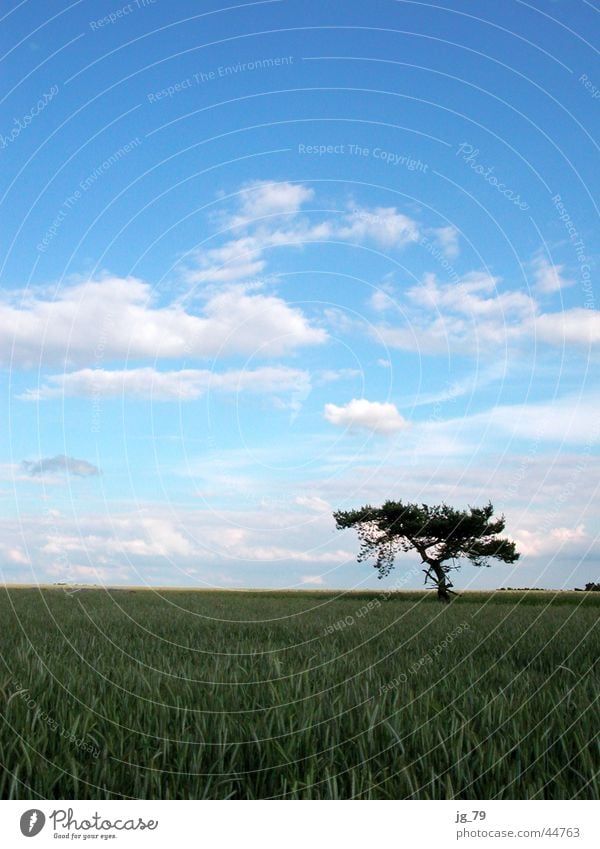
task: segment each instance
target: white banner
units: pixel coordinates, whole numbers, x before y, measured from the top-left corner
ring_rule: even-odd
[[[600,844],[600,803],[595,801],[482,801],[459,803],[455,801],[269,801],[68,801],[48,802],[34,801],[7,801],[0,803],[0,845],[4,848],[31,846],[66,845],[66,841],[89,845],[188,847],[263,849],[318,849],[325,847],[363,849],[367,846],[406,847],[492,846],[513,848],[538,846],[596,849]]]

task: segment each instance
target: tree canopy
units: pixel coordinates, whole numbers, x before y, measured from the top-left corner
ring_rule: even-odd
[[[378,569],[380,578],[387,576],[393,568],[396,555],[400,552],[416,551],[425,565],[425,582],[432,582],[438,589],[438,597],[448,601],[451,584],[447,576],[451,570],[459,568],[455,561],[465,558],[477,566],[489,566],[489,559],[497,559],[511,564],[520,558],[513,541],[499,537],[505,527],[504,516],[493,518],[494,509],[491,503],[481,508],[470,507],[466,510],[460,510],[445,504],[430,506],[422,504],[387,501],[378,509],[368,505],[354,510],[334,512],[334,516],[338,529],[356,527],[361,545],[358,560],[363,561],[375,555],[374,567]]]

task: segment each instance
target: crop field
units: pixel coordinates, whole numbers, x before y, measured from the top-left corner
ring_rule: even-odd
[[[0,791],[1,798],[314,799],[597,799],[600,794],[600,640],[598,631],[600,593],[468,592],[445,606],[426,593],[314,592],[134,590],[13,588],[0,591],[1,670]]]

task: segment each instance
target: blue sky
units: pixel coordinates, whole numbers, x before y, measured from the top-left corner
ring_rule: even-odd
[[[0,563],[4,580],[244,587],[381,587],[374,570],[356,562],[356,536],[335,531],[332,510],[393,499],[467,506],[493,501],[523,556],[516,565],[462,571],[461,587],[528,586],[572,587],[599,578],[598,521],[593,508],[599,473],[598,311],[595,297],[598,251],[597,119],[600,106],[600,69],[591,39],[598,13],[586,2],[431,3],[409,2],[262,2],[220,8],[215,2],[60,2],[5,3],[1,31],[3,88],[0,117],[2,248],[0,348],[4,393],[0,465],[3,512]],[[385,585],[401,582],[416,560],[407,555]],[[415,571],[404,586],[420,586]]]

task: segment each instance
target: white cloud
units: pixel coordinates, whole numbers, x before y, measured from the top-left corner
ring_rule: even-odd
[[[583,555],[585,546],[581,545],[589,539],[583,524],[578,524],[575,528],[561,527],[556,527],[544,532],[535,530],[519,529],[512,535],[517,545],[517,550],[524,556],[556,555],[559,551],[564,557],[566,549],[573,549]]]
[[[122,555],[134,557],[185,557],[192,556],[196,549],[189,537],[180,531],[171,520],[155,517],[124,517],[114,516],[110,521],[110,529],[105,522],[92,521],[88,522],[88,528],[77,534],[51,532],[42,550],[47,554],[62,555],[74,552],[83,552],[94,558],[99,551],[104,558],[107,554]],[[92,528],[98,532],[89,532]]]
[[[336,229],[335,235],[339,238],[359,242],[368,239],[372,240],[383,247],[394,248],[402,248],[417,241],[420,235],[419,226],[414,220],[403,214],[398,212],[395,207],[376,207],[372,209],[361,208],[353,209]]]
[[[205,306],[204,311],[207,322],[214,331],[216,337],[221,337],[219,354],[230,350],[275,355],[306,345],[320,344],[327,338],[324,330],[313,327],[299,309],[290,307],[285,301],[278,297],[262,295],[246,295],[235,289],[231,289],[225,292],[212,296]]]
[[[519,291],[498,292],[499,279],[484,272],[475,271],[466,274],[458,284],[439,285],[434,274],[425,274],[421,284],[408,290],[408,298],[418,306],[423,306],[441,313],[447,310],[453,313],[471,318],[505,325],[507,321],[517,319],[521,321],[534,315],[536,305],[532,298]]]
[[[534,286],[537,291],[542,294],[551,294],[565,288],[573,285],[574,281],[563,276],[564,265],[554,264],[550,263],[544,255],[540,254],[532,261],[533,274],[535,282]]]
[[[301,389],[308,393],[311,387],[310,376],[306,371],[281,366],[267,367],[251,370],[234,370],[222,373],[196,369],[162,372],[150,367],[120,370],[86,369],[48,377],[45,384],[36,389],[30,389],[20,397],[25,400],[43,400],[72,397],[85,398],[119,398],[150,399],[156,401],[195,400],[209,391],[219,391],[231,393],[247,392],[265,394],[292,393],[296,396]]]
[[[363,429],[382,434],[392,434],[408,426],[393,403],[372,402],[365,399],[353,399],[346,405],[340,406],[330,403],[325,405],[324,415],[326,420],[337,426]]]
[[[257,544],[237,548],[231,556],[238,560],[246,562],[288,562],[318,564],[342,564],[355,559],[355,552],[341,549],[323,552],[317,552],[311,549],[295,549],[284,545],[272,546]]]
[[[185,509],[173,502],[166,506],[148,504],[135,511],[86,514],[79,504],[76,512],[50,510],[0,519],[0,535],[5,555],[0,547],[0,563],[12,580],[76,580],[163,585],[190,584],[280,585],[282,564],[291,586],[303,577],[319,577],[319,568],[353,567],[348,571],[341,570],[335,585],[350,586],[357,552],[356,540],[350,536],[347,541],[335,532],[331,512],[312,510],[309,501],[299,504],[272,500],[267,509],[230,509],[235,499],[225,499],[222,511],[216,508]],[[533,571],[543,568],[556,552],[559,556],[555,573],[569,586],[595,578],[590,572],[598,556],[594,530],[580,527],[595,520],[594,508],[598,477],[598,459],[591,454],[584,462],[579,454],[537,452],[520,456],[500,451],[495,455],[486,454],[476,462],[471,449],[466,462],[430,457],[425,467],[413,468],[398,440],[389,453],[380,442],[367,455],[355,455],[342,471],[337,463],[334,477],[312,481],[306,499],[321,498],[342,509],[364,503],[380,503],[401,489],[405,500],[430,503],[481,504],[491,498],[498,511],[507,513],[507,534],[521,543],[534,560]],[[571,561],[581,560],[584,578],[564,576],[564,559]],[[510,580],[494,569],[490,584],[511,584]],[[22,540],[25,535],[32,566],[23,562]],[[464,588],[475,575],[464,571]],[[521,575],[529,561],[517,564]],[[363,573],[367,581],[372,570],[365,567]]]
[[[596,394],[590,393],[583,396],[567,396],[553,400],[496,406],[486,411],[469,416],[426,425],[427,428],[448,434],[474,432],[481,440],[481,434],[489,429],[498,430],[514,438],[581,444],[595,446],[600,436],[600,423],[598,419],[598,409],[600,409],[600,397]]]
[[[269,249],[286,247],[297,248],[310,242],[327,240],[333,236],[333,229],[328,222],[312,225],[305,221],[296,222],[292,220],[285,228],[264,224],[255,228],[252,234],[246,234],[229,240],[219,247],[206,249],[199,249],[188,255],[183,275],[185,280],[191,284],[218,284],[253,280],[266,268],[265,254]],[[236,218],[235,226],[239,226],[239,222]]]
[[[0,560],[4,560],[7,563],[13,565],[26,565],[30,564],[30,560],[21,547],[2,544],[0,544]]]
[[[378,312],[384,312],[398,306],[391,296],[391,291],[381,288],[374,291],[369,300],[369,304],[372,309]]]
[[[301,184],[264,182],[259,181],[243,189],[237,207],[231,212],[220,216],[221,233],[234,230],[236,235],[217,247],[202,247],[188,254],[183,272],[184,279],[191,285],[253,280],[266,269],[265,252],[276,247],[299,247],[308,243],[335,240],[359,243],[372,242],[383,248],[400,249],[418,241],[420,234],[420,224],[394,207],[356,207],[344,211],[337,216],[315,220],[315,212],[310,217],[302,214],[302,205],[314,197],[314,190]],[[263,220],[265,216],[278,216],[271,221]]]
[[[307,576],[302,576],[301,580],[302,584],[311,585],[324,585],[325,583],[323,576],[319,575],[305,575]]]
[[[500,279],[483,272],[474,271],[464,275],[459,284],[440,284],[433,273],[425,274],[420,284],[409,288],[406,293],[409,308],[405,312],[407,319],[404,325],[381,324],[376,329],[377,337],[387,345],[424,354],[436,354],[449,352],[489,354],[505,346],[518,343],[540,341],[553,346],[577,346],[590,347],[600,342],[600,312],[577,307],[556,313],[540,313],[539,303],[526,293],[515,290],[499,291]],[[539,279],[549,293],[553,284],[567,285],[569,281],[556,277],[562,267],[538,264]]]
[[[243,189],[240,206],[242,215],[246,218],[256,218],[281,213],[297,212],[302,205],[314,197],[314,190],[308,186],[286,182],[256,181],[246,185]]]
[[[87,364],[112,359],[146,358],[207,357],[237,353],[259,353],[272,356],[306,345],[321,344],[326,338],[325,331],[312,325],[303,313],[276,296],[249,293],[243,288],[235,287],[211,294],[205,302],[202,315],[190,314],[177,302],[166,306],[157,305],[150,286],[137,278],[106,278],[64,288],[53,298],[42,292],[25,293],[20,304],[6,296],[0,307],[0,362],[28,368],[44,364]]]
[[[415,407],[437,405],[466,395],[474,396],[477,391],[497,381],[507,379],[507,363],[501,360],[482,367],[478,366],[474,374],[449,382],[440,390],[419,393],[417,397],[411,396],[406,398],[401,405]]]
[[[464,275],[459,284],[440,284],[433,273],[425,274],[421,283],[407,290],[407,299],[412,306],[412,312],[408,311],[408,322],[402,326],[382,325],[377,328],[377,333],[386,345],[407,350],[417,350],[422,353],[433,354],[455,351],[463,353],[484,353],[517,340],[522,340],[526,334],[532,332],[538,308],[534,299],[519,291],[498,291],[499,279],[483,272],[474,271]]]
[[[311,511],[318,513],[331,513],[332,509],[330,504],[325,500],[317,496],[298,496],[294,499],[294,503]]]
[[[600,311],[581,308],[574,308],[557,313],[550,313],[539,316],[535,324],[535,330],[537,338],[549,344],[559,346],[568,345],[581,346],[587,348],[600,344]]]
[[[135,574],[127,567],[122,565],[116,566],[112,564],[108,567],[101,567],[75,563],[70,563],[67,571],[61,560],[48,567],[47,574],[53,578],[59,578],[61,583],[76,584],[103,584],[110,585],[116,582],[126,582],[140,583],[139,574]],[[68,593],[75,593],[79,590],[67,590]]]
[[[199,284],[208,282],[215,283],[228,283],[253,279],[264,270],[266,262],[262,254],[269,246],[268,241],[254,236],[245,236],[228,241],[219,247],[196,251],[190,256],[195,265],[191,268],[187,269],[184,276],[188,283]]]
[[[434,230],[434,236],[444,255],[447,259],[452,260],[456,258],[459,254],[459,233],[456,227],[449,225]]]
[[[336,381],[349,379],[350,378],[360,377],[364,378],[364,374],[361,369],[349,368],[343,368],[339,369],[325,369],[315,372],[315,384],[319,386],[329,384]]]
[[[285,564],[291,566],[341,565],[355,560],[355,550],[341,549],[339,538],[332,535],[333,521],[330,511],[327,515],[304,514],[293,508],[287,510],[217,511],[213,509],[185,510],[173,505],[168,509],[154,504],[134,512],[87,515],[56,515],[50,520],[45,516],[23,515],[16,519],[1,519],[3,543],[0,547],[0,561],[17,565],[27,565],[16,549],[20,549],[17,540],[23,533],[27,534],[33,569],[41,576],[77,578],[79,566],[99,571],[88,574],[103,577],[117,574],[132,583],[142,583],[158,569],[168,568],[169,584],[180,584],[181,574],[193,567],[204,573],[214,565],[227,566],[231,579],[236,580],[248,573],[248,566],[259,564]]]
[[[336,307],[331,308],[325,308],[323,314],[330,328],[336,333],[340,335],[344,335],[363,332],[366,325],[364,321],[356,318],[354,312],[350,313]]]

